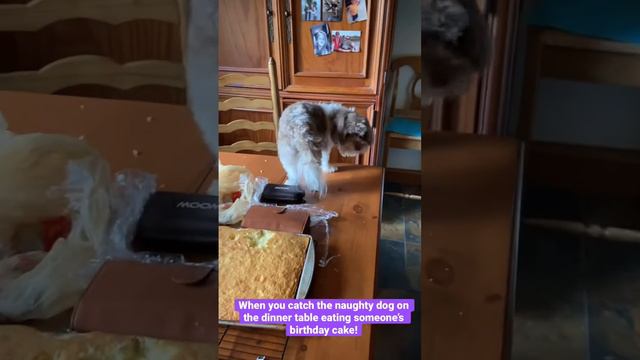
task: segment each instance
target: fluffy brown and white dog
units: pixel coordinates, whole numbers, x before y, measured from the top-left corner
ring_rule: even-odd
[[[485,19],[477,5],[475,0],[422,0],[422,37],[423,85],[423,94],[428,98],[441,98],[462,95],[468,88],[471,76],[476,73],[483,70],[488,60],[490,49],[489,36]]]
[[[333,103],[317,104],[305,102],[298,102],[286,108],[280,117],[277,141],[278,147],[278,156],[287,174],[287,185],[300,185],[306,192],[318,192],[321,198],[326,195],[327,188],[323,173],[333,172],[337,169],[329,164],[331,150],[336,147],[342,156],[353,157],[365,152],[371,146],[372,136],[372,131],[366,118],[357,114],[354,108],[347,108],[339,104]]]

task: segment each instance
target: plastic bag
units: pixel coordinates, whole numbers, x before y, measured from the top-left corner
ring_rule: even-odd
[[[269,180],[260,177],[256,178],[249,170],[242,166],[228,165],[224,165],[220,163],[219,166],[219,224],[237,224],[243,219],[249,209],[253,204],[258,203],[263,190]]]
[[[18,321],[49,318],[74,306],[104,260],[116,257],[134,257],[126,248],[134,226],[150,193],[155,190],[155,178],[151,175],[133,171],[120,172],[112,184],[109,165],[97,152],[78,139],[59,135],[39,134],[14,135],[6,131],[6,124],[0,118],[0,247],[3,253],[0,257],[0,319],[7,321]],[[43,219],[67,214],[71,218],[72,225],[68,236],[55,242],[48,254],[36,249],[31,253],[15,254],[16,229],[25,224],[37,224]],[[24,265],[25,258],[38,264]]]

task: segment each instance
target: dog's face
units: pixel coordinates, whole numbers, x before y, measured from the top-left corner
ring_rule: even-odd
[[[357,114],[354,109],[349,109],[337,113],[337,139],[336,146],[342,156],[349,157],[354,157],[367,151],[371,144],[372,140],[372,132],[368,120],[364,117]]]

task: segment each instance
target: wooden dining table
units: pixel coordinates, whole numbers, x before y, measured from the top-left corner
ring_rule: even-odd
[[[422,209],[421,348],[423,360],[443,359],[452,360],[489,360],[510,359],[511,341],[515,294],[519,214],[523,156],[521,145],[515,139],[448,133],[434,133],[423,137],[422,188],[423,205]]]
[[[381,168],[355,165],[338,165],[338,171],[327,176],[328,190],[327,197],[313,205],[323,209],[338,212],[338,217],[330,220],[330,234],[328,256],[335,256],[324,268],[316,265],[308,298],[323,299],[370,299],[375,297],[375,283],[377,252],[379,239],[383,177],[384,173]],[[254,360],[259,351],[269,359],[372,359],[372,326],[364,325],[360,337],[285,337],[284,331],[272,330],[262,330],[234,327],[221,327],[219,337],[219,354],[221,358],[246,359]],[[225,165],[241,165],[246,167],[256,176],[266,177],[272,183],[283,183],[287,177],[276,156],[240,154],[236,153],[220,153],[220,162]]]
[[[184,106],[142,102],[16,92],[0,91],[0,111],[8,124],[9,130],[18,134],[36,132],[68,135],[80,138],[99,151],[108,162],[113,172],[125,169],[139,169],[155,175],[158,189],[169,191],[194,192],[207,190],[205,181],[212,171],[215,164],[188,109]]]

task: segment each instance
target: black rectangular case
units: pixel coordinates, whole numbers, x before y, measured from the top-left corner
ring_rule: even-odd
[[[292,204],[297,204],[304,203],[305,192],[298,186],[277,184],[267,184],[265,187],[261,196],[261,202],[281,205]]]
[[[188,255],[213,256],[217,257],[218,251],[218,196],[167,192],[156,192],[150,196],[146,204],[142,215],[137,225],[136,233],[132,245],[133,250],[139,252],[144,251],[162,253],[171,253]]]

